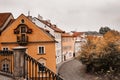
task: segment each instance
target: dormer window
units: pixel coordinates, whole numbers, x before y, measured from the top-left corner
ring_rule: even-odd
[[[28,26],[24,24],[22,24],[18,25],[19,26],[15,29],[14,30],[14,34],[16,34],[16,39],[18,40],[16,40],[18,44],[22,46],[26,46],[29,40],[27,39],[29,39],[28,35],[31,34],[32,34],[32,29],[28,27]]]
[[[23,24],[22,24],[18,25],[19,26],[15,29],[14,30],[14,34],[24,34],[22,33],[31,34],[32,33],[32,29],[30,29],[27,25]]]

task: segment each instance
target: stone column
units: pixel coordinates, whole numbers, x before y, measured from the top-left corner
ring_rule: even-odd
[[[15,78],[15,80],[23,80],[23,78],[25,75],[25,70],[24,72],[25,68],[25,60],[24,56],[27,48],[23,47],[19,46],[21,47],[17,47],[13,48],[14,56],[14,64],[13,68],[14,70],[13,74]]]

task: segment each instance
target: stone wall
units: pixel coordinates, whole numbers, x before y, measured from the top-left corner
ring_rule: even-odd
[[[0,73],[0,80],[16,80],[8,76],[4,75],[1,75]]]

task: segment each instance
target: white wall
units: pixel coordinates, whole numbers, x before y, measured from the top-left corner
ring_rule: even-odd
[[[56,64],[60,63],[61,61],[62,63],[62,59],[61,46],[61,33],[57,32],[56,32],[51,28],[38,20],[39,19],[33,18],[33,20],[32,21],[37,25],[42,28],[49,30],[50,34],[52,34],[55,38],[55,39],[58,43],[55,44],[56,48]]]

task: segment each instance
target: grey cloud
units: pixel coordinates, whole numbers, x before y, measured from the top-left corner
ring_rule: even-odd
[[[0,12],[8,12],[8,11],[12,12],[15,17],[19,16],[22,13],[24,13],[26,16],[29,10],[31,13],[31,15],[36,16],[39,14],[45,18],[45,19],[49,19],[54,23],[58,25],[61,29],[69,31],[74,30],[84,31],[87,30],[97,30],[102,26],[109,26],[114,29],[120,30],[120,15],[119,17],[120,11],[120,0],[36,0],[32,1],[22,0],[1,0],[0,3]]]

